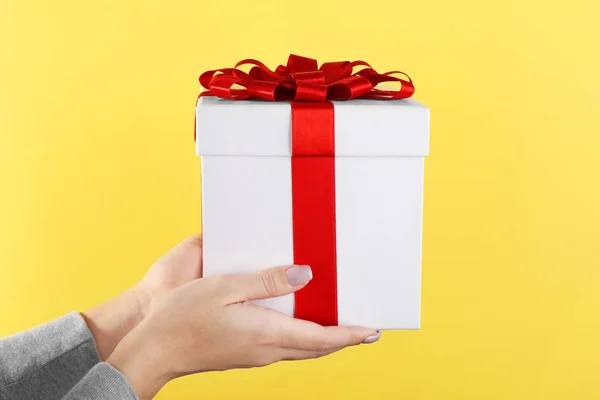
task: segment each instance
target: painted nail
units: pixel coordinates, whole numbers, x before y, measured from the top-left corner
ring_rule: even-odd
[[[300,266],[294,266],[290,268],[286,272],[286,276],[288,283],[292,286],[297,286],[302,285],[308,282],[312,279],[312,271],[310,267],[311,266],[304,265]]]
[[[378,341],[381,336],[381,332],[378,331],[377,334],[368,337],[361,343],[366,344],[370,344],[375,342]]]

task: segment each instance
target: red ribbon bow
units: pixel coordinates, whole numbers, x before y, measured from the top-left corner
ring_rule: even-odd
[[[242,100],[254,98],[271,101],[284,101],[288,100],[322,102],[328,100],[349,100],[359,98],[388,100],[408,98],[416,91],[411,80],[404,72],[394,71],[379,74],[365,61],[344,61],[323,63],[319,69],[317,60],[295,55],[290,55],[286,66],[280,65],[274,72],[259,61],[247,58],[237,63],[234,68],[229,68],[207,71],[200,76],[199,81],[206,90],[200,96],[212,95],[227,99]],[[374,88],[382,82],[401,82],[400,90],[386,90]],[[244,65],[253,65],[248,74],[238,68]],[[403,74],[408,80],[397,78],[393,74]],[[353,73],[355,67],[366,67]],[[234,84],[242,88],[233,88]]]

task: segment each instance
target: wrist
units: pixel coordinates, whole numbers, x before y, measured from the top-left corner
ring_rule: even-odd
[[[140,281],[129,289],[127,290],[131,293],[137,304],[138,312],[140,321],[144,319],[150,312],[151,306],[155,297],[152,291],[147,288],[143,281]]]
[[[121,340],[143,320],[146,300],[141,294],[136,286],[125,291],[116,297],[109,300],[97,306],[83,312],[81,314],[93,335],[99,355],[101,360],[106,360],[112,353]]]
[[[111,355],[106,362],[118,370],[127,380],[138,396],[139,400],[151,400],[165,384],[169,381],[168,374],[163,371],[165,363],[161,356],[160,352],[155,351],[158,347],[149,343],[143,338],[148,336],[139,332],[144,329],[141,327],[131,332],[126,338],[124,338]]]

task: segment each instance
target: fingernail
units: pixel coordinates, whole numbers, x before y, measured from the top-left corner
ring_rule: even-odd
[[[361,343],[366,344],[370,344],[375,342],[378,341],[381,336],[381,332],[378,331],[377,334],[368,337]]]
[[[301,266],[294,266],[286,271],[286,276],[288,283],[292,286],[297,286],[302,285],[308,282],[312,279],[312,271],[310,267],[311,266],[303,265]]]

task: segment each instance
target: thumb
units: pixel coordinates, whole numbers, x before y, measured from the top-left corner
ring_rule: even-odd
[[[269,268],[251,273],[238,275],[236,281],[235,288],[237,298],[236,302],[251,300],[255,300],[282,296],[297,291],[306,285],[312,278],[312,271],[310,267],[306,265],[295,265],[291,266]]]

